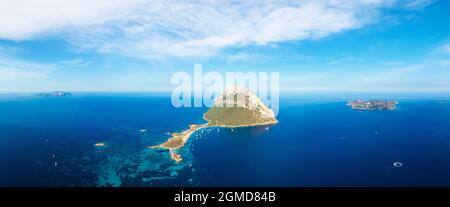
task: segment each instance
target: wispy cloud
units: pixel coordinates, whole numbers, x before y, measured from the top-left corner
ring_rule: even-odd
[[[90,65],[94,63],[94,61],[85,60],[82,58],[75,58],[73,59],[60,61],[60,65],[64,67],[80,68],[89,66]]]
[[[401,61],[386,61],[388,62],[383,62],[382,65],[391,66],[395,66],[404,65],[405,63]]]
[[[50,73],[54,71],[58,68],[56,65],[50,64],[44,64],[21,60],[16,58],[7,56],[3,54],[0,54],[0,91],[15,91],[24,89],[23,85],[29,86],[30,82],[31,83],[35,84],[44,82],[47,78]]]
[[[345,64],[352,63],[361,62],[364,60],[361,58],[350,57],[346,57],[338,58],[333,57],[328,59],[328,63],[327,61],[326,64],[331,65],[335,65],[343,63],[347,63]]]
[[[63,60],[56,64],[44,63],[38,63],[30,61],[23,60],[0,53],[0,81],[10,81],[8,80],[16,81],[27,81],[40,80],[44,79],[51,73],[61,68],[70,67],[76,68],[79,67],[85,67],[93,63],[92,61],[85,61],[81,58],[77,58],[70,60]]]
[[[450,43],[447,43],[439,47],[435,50],[435,54],[448,55],[450,55]]]
[[[279,42],[294,41],[323,38],[332,34],[362,27],[377,20],[384,8],[415,8],[427,5],[433,1],[417,0],[412,1],[380,0],[348,1],[340,0],[312,0],[296,1],[290,0],[268,1],[258,1],[254,0],[244,1],[205,1],[155,0],[151,1],[141,0],[122,1],[118,0],[62,0],[56,1],[46,0],[36,1],[16,0],[16,1],[0,1],[0,39],[22,40],[44,35],[55,34],[60,35],[79,48],[95,50],[104,53],[114,53],[135,57],[155,59],[169,57],[180,57],[207,56],[215,54],[223,48],[250,45],[268,45]]]
[[[437,1],[438,0],[414,0],[416,1],[412,1],[406,2],[405,7],[409,9],[420,9],[422,8],[430,5]]]
[[[450,44],[447,40],[447,42],[442,44],[433,50],[430,55],[430,58],[433,63],[438,63],[435,65],[444,68],[450,69]]]
[[[43,64],[26,61],[16,59],[11,57],[5,56],[0,54],[0,80],[11,80],[20,81],[21,79],[25,79],[42,78],[47,74],[57,69],[57,65],[47,64]]]
[[[229,62],[236,62],[247,61],[253,57],[255,56],[245,52],[239,52],[237,53],[232,54],[226,57],[228,63]]]

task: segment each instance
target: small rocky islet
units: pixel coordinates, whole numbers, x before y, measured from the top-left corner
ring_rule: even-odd
[[[356,101],[351,101],[346,104],[349,106],[354,110],[395,110],[398,103],[397,101],[387,100],[372,100],[368,101],[358,100],[354,100]]]
[[[53,92],[44,92],[37,94],[38,96],[49,97],[63,97],[72,96],[72,93],[63,91],[55,91]]]

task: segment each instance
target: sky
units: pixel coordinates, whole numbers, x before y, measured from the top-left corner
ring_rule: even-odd
[[[440,0],[372,0],[349,1],[339,0],[219,1],[191,0],[187,1],[171,0],[38,0],[0,0],[0,92],[30,92],[58,90],[92,92],[157,92],[170,91],[176,87],[170,83],[171,76],[178,71],[193,72],[194,64],[202,64],[204,72],[215,71],[223,73],[233,71],[280,72],[280,90],[293,92],[348,91],[373,92],[450,92],[450,1]]]

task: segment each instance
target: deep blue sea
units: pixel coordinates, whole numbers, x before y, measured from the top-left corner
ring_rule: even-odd
[[[0,95],[0,186],[450,186],[450,96],[429,97],[425,95],[349,95],[345,96],[293,95],[281,97],[278,124],[268,127],[247,127],[235,129],[215,128],[202,129],[193,135],[186,146],[179,151],[185,160],[178,164],[171,160],[167,150],[146,148],[166,141],[170,133],[183,131],[190,124],[205,123],[201,117],[208,108],[173,108],[169,96],[158,94],[75,94],[70,97],[42,97],[34,95]],[[351,99],[393,99],[399,101],[398,109],[391,111],[354,111],[345,104]],[[93,145],[103,141],[106,147],[98,148]]]

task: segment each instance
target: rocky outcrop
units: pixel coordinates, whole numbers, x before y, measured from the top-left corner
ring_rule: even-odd
[[[396,105],[399,103],[397,101],[381,100],[373,100],[369,101],[355,100],[357,101],[352,101],[347,104],[347,105],[351,106],[352,109],[357,110],[392,110],[396,109]]]

